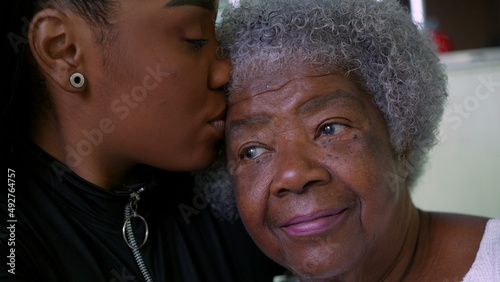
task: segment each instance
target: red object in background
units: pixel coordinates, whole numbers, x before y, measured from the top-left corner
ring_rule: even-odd
[[[436,44],[438,53],[442,53],[452,51],[453,51],[453,46],[451,40],[449,36],[443,32],[435,29],[433,29],[429,30],[432,39]]]

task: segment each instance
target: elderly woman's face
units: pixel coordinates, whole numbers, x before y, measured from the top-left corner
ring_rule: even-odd
[[[303,277],[328,277],[345,274],[357,267],[371,265],[375,268],[385,252],[391,252],[403,229],[402,216],[405,194],[399,192],[393,181],[399,170],[398,162],[391,147],[388,130],[382,115],[353,77],[342,74],[318,74],[306,71],[300,76],[279,76],[268,78],[269,82],[284,81],[263,91],[259,86],[266,86],[266,81],[253,81],[231,101],[227,119],[227,144],[229,167],[235,186],[235,192],[241,217],[249,232],[259,246],[267,255]]]

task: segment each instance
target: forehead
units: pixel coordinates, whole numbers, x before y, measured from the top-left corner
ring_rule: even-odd
[[[288,68],[277,73],[271,74],[265,71],[260,75],[256,76],[252,76],[241,81],[238,81],[238,85],[235,90],[230,91],[228,97],[229,106],[231,106],[252,97],[256,97],[262,94],[268,94],[283,88],[297,80],[303,79],[309,77],[317,77],[336,73],[332,71],[316,71],[307,67],[303,67],[291,70]]]
[[[346,92],[353,92],[360,94],[362,87],[356,76],[352,74],[346,75],[345,72],[335,71],[313,71],[303,68],[295,71],[278,74],[252,78],[247,81],[244,86],[236,91],[231,91],[228,97],[229,103],[229,107],[244,108],[249,104],[261,103],[270,104],[278,103],[281,107],[286,105],[283,103],[296,102],[300,103],[300,100],[306,100],[318,96],[330,94],[335,90],[342,89]]]
[[[253,127],[257,125],[271,124],[271,121],[278,117],[287,121],[319,112],[345,110],[365,112],[370,103],[370,97],[361,87],[356,78],[342,74],[327,74],[322,75],[292,76],[287,80],[275,79],[264,79],[275,83],[267,85],[271,90],[259,91],[254,86],[242,90],[230,104],[227,118],[229,134],[234,130]],[[261,88],[262,81],[257,81],[257,88]]]

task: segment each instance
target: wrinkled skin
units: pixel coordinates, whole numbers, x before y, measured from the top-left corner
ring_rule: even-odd
[[[441,244],[451,229],[431,228],[430,215],[419,211],[413,206],[405,181],[405,157],[400,158],[393,151],[387,126],[381,113],[353,75],[347,76],[343,73],[320,73],[303,69],[296,72],[251,81],[239,93],[232,93],[227,120],[227,146],[228,162],[240,214],[247,229],[260,248],[270,257],[291,270],[303,280],[334,281],[398,281],[404,278],[418,280],[422,272],[433,267],[426,264],[432,251],[422,256],[417,250],[433,249],[434,244],[422,239],[432,232]],[[472,262],[484,227],[484,220],[476,220],[476,233],[470,234],[471,242],[466,255],[461,257],[460,268],[446,260],[444,270],[435,271],[435,277],[447,277],[453,271],[464,274]],[[439,254],[448,258],[451,253]]]

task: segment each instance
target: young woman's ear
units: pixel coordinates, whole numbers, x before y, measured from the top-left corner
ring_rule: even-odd
[[[29,32],[29,42],[32,53],[41,71],[48,81],[50,78],[56,85],[68,92],[72,92],[77,93],[85,91],[87,83],[85,81],[85,71],[81,61],[83,49],[79,42],[84,42],[84,40],[79,40],[78,36],[87,36],[90,32],[81,31],[86,29],[77,23],[76,17],[70,17],[62,11],[51,9],[44,9],[36,14],[31,21]]]

